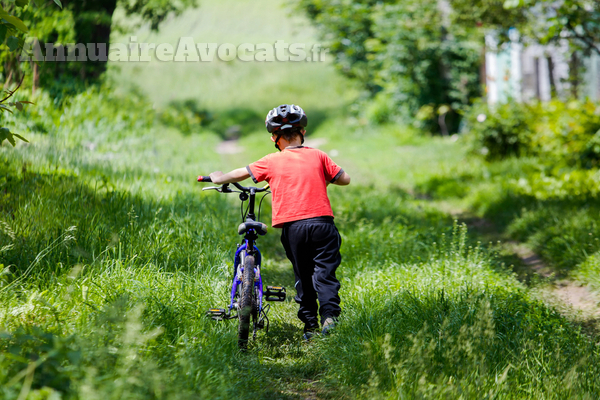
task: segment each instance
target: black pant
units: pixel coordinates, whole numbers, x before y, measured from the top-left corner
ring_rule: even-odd
[[[296,301],[300,306],[298,316],[309,328],[318,327],[318,312],[321,317],[321,322],[330,317],[335,318],[339,316],[341,310],[339,294],[340,284],[334,273],[341,262],[340,248],[341,244],[341,238],[332,217],[318,217],[286,223],[283,228],[281,238],[287,256],[292,263],[295,275]],[[317,298],[321,307],[317,307]]]

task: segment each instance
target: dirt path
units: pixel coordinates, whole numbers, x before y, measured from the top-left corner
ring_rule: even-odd
[[[558,271],[547,265],[541,257],[525,244],[504,238],[491,221],[471,216],[466,212],[451,212],[459,221],[466,223],[468,227],[492,242],[497,242],[500,250],[513,256],[521,265],[517,265],[517,274],[522,281],[529,282],[534,275],[540,278],[546,283],[542,286],[541,295],[544,300],[565,315],[571,316],[584,321],[600,321],[600,296],[584,285],[567,277],[563,277]]]
[[[568,278],[555,278],[558,274],[541,259],[538,255],[525,245],[513,241],[507,243],[515,252],[525,266],[530,269],[536,274],[549,281],[550,295],[546,300],[556,306],[560,311],[573,313],[572,311],[585,319],[595,318],[600,318],[600,297],[586,286]]]

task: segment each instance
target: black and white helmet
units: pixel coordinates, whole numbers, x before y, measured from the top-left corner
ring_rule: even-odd
[[[269,133],[273,133],[284,130],[294,128],[305,128],[307,125],[307,117],[303,109],[299,106],[292,104],[290,105],[284,104],[269,111],[265,121],[266,127]]]

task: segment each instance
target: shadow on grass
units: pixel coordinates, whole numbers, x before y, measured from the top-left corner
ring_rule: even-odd
[[[57,170],[46,172],[33,172],[0,159],[0,211],[3,217],[0,238],[3,245],[10,245],[0,255],[0,262],[11,267],[11,271],[17,276],[31,266],[45,274],[58,274],[68,271],[76,264],[93,264],[106,259],[137,259],[136,264],[152,263],[170,271],[210,267],[221,262],[222,254],[222,243],[227,243],[225,225],[232,226],[236,223],[220,216],[228,215],[224,210],[229,205],[214,198],[199,199],[191,193],[184,193],[169,200],[151,200],[127,191],[114,189],[107,177],[91,184],[74,175]],[[68,231],[71,226],[76,226],[75,230]]]
[[[420,378],[430,384],[447,384],[449,376],[461,389],[475,383],[474,391],[485,392],[482,385],[487,384],[494,386],[498,375],[510,364],[514,370],[505,389],[520,391],[519,386],[528,385],[540,375],[560,386],[574,364],[580,366],[582,373],[575,384],[584,386],[595,393],[600,392],[600,382],[591,370],[598,370],[597,355],[589,353],[595,345],[593,340],[581,334],[579,328],[552,309],[526,295],[523,291],[499,287],[485,289],[467,288],[451,293],[440,290],[424,293],[402,291],[389,300],[374,292],[373,306],[350,309],[334,335],[319,348],[319,356],[336,375],[328,377],[353,388],[375,383],[384,392],[400,385],[408,391],[417,386]],[[540,380],[535,386],[535,391],[549,390]],[[548,358],[542,354],[554,354]]]
[[[561,275],[566,276],[589,256],[600,251],[600,199],[592,195],[579,195],[573,192],[568,196],[539,199],[532,195],[517,192],[508,185],[504,185],[500,172],[497,178],[488,181],[491,185],[478,186],[483,180],[470,173],[453,176],[435,176],[418,187],[419,193],[423,193],[433,199],[464,198],[469,195],[470,207],[482,216],[475,216],[471,213],[459,216],[459,220],[464,221],[483,243],[490,242],[515,240],[526,244]],[[505,250],[498,255],[507,265],[515,265],[515,270],[526,282],[533,274],[527,272],[528,268],[518,255],[507,254]]]
[[[539,200],[530,196],[507,193],[499,199],[490,203],[486,208],[485,217],[493,221],[505,237],[526,243],[547,262],[557,269],[559,273],[567,275],[590,255],[600,250],[600,199],[587,197],[576,197],[565,199],[554,198]]]

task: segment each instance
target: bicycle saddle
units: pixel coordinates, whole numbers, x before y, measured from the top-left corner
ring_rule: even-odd
[[[249,229],[252,229],[260,235],[265,235],[267,232],[267,225],[261,222],[253,221],[248,221],[241,223],[238,228],[238,234],[241,235],[245,234]]]

